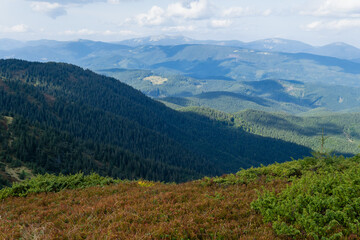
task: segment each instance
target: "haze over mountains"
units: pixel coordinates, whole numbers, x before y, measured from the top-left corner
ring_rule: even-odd
[[[162,45],[167,46],[176,45],[193,44],[214,45],[240,47],[257,50],[278,52],[299,53],[308,53],[318,55],[327,56],[351,60],[360,58],[360,49],[348,44],[341,42],[332,43],[322,46],[313,46],[309,44],[298,41],[279,38],[273,38],[258,40],[250,42],[245,42],[237,40],[227,40],[223,41],[209,40],[197,40],[182,36],[177,36],[160,35],[156,36],[151,36],[147,37],[130,39],[117,42],[112,42],[112,44],[117,44],[135,47],[146,45]],[[0,39],[0,50],[6,50],[30,46],[36,46],[46,44],[54,43],[57,41],[51,41],[41,40],[24,42],[8,39]]]
[[[277,38],[273,38],[258,40],[250,42],[245,42],[237,40],[226,40],[222,41],[218,40],[197,40],[182,36],[157,35],[159,36],[151,36],[147,37],[130,39],[117,42],[111,42],[111,44],[125,45],[128,46],[135,47],[147,45],[159,45],[168,46],[190,44],[215,45],[237,47],[265,51],[295,53],[308,53],[317,55],[333,57],[350,60],[356,60],[360,59],[360,49],[348,44],[341,42],[332,43],[322,46],[314,46],[300,41]],[[0,39],[0,50],[8,50],[21,48],[30,46],[51,45],[56,46],[57,41],[50,40],[20,41],[9,39]]]
[[[360,100],[358,96],[360,84],[360,63],[356,62],[360,55],[360,50],[352,46],[342,43],[335,43],[320,47],[314,47],[298,41],[279,39],[268,39],[245,43],[238,41],[201,41],[183,37],[154,36],[146,38],[132,39],[116,43],[97,42],[85,40],[69,42],[63,42],[46,40],[23,42],[6,39],[0,40],[0,58],[17,58],[34,61],[52,61],[72,63],[116,78],[140,90],[150,96],[171,103],[173,107],[196,106],[205,106],[228,112],[235,112],[249,108],[268,111],[283,111],[291,113],[300,113],[319,108],[324,108],[330,111],[341,111],[346,112],[357,111],[360,107]]]
[[[158,36],[152,36],[148,37],[131,39],[117,42],[121,44],[136,47],[134,46],[149,45],[172,45],[195,44],[203,44],[227,46],[239,47],[257,50],[277,52],[300,53],[308,53],[318,55],[327,56],[351,60],[360,58],[360,49],[348,44],[340,42],[332,43],[322,46],[313,46],[300,41],[277,38],[273,38],[258,40],[250,42],[245,42],[237,40],[227,40],[223,41],[209,40],[197,40],[181,36],[172,36],[160,35]]]

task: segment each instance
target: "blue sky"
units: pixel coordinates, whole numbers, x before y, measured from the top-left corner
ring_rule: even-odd
[[[333,42],[345,42],[360,47],[360,0],[233,0],[74,0],[0,0],[0,38],[9,38],[21,40],[51,39],[58,40],[75,40],[79,38],[106,41],[114,41],[151,35],[182,35],[197,39],[234,40],[249,41],[267,38],[284,38],[303,41],[315,45],[322,45]]]

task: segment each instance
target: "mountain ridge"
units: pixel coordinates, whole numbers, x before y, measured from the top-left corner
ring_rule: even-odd
[[[165,46],[191,44],[228,46],[231,47],[239,47],[263,51],[296,53],[308,53],[318,55],[340,58],[341,59],[353,60],[360,58],[360,49],[350,44],[339,42],[328,43],[320,46],[316,46],[296,40],[292,40],[283,38],[269,38],[256,40],[248,42],[237,40],[198,40],[180,35],[172,36],[174,35],[153,35],[155,36],[150,36],[138,38],[134,38],[113,42],[105,42],[83,39],[79,39],[75,41],[38,40],[26,41],[21,41],[10,39],[0,39],[0,50],[13,49],[29,46],[33,46],[33,47],[50,44],[56,45],[74,42],[84,42],[102,43],[116,45],[123,45],[133,47],[148,45],[163,45]]]

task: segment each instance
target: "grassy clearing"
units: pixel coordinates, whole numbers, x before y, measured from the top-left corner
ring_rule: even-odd
[[[21,182],[22,181],[26,179],[34,177],[34,176],[31,170],[28,168],[24,166],[15,168],[12,168],[6,165],[5,168],[5,173],[9,175],[11,177],[17,181]]]
[[[168,80],[169,79],[158,76],[150,76],[143,79],[145,81],[149,81],[154,85],[161,85],[168,81]]]

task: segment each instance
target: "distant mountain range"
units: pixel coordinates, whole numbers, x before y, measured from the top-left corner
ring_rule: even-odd
[[[360,49],[348,44],[340,42],[321,46],[313,46],[299,41],[277,38],[264,39],[250,42],[246,42],[235,40],[218,41],[212,40],[197,40],[181,36],[171,36],[161,35],[159,36],[153,36],[131,39],[118,42],[118,43],[134,47],[145,45],[172,45],[195,44],[217,45],[239,47],[250,49],[265,51],[295,53],[308,53],[318,55],[327,56],[350,60],[360,58]]]
[[[158,73],[169,73],[182,75],[200,79],[216,79],[242,81],[254,81],[268,79],[287,79],[313,83],[317,82],[329,84],[336,84],[352,86],[360,86],[360,63],[350,61],[332,57],[328,57],[304,53],[284,53],[249,49],[238,47],[203,44],[194,44],[163,46],[145,45],[134,47],[112,43],[96,42],[84,40],[72,42],[45,41],[29,42],[28,46],[0,51],[0,58],[16,58],[34,61],[54,61],[71,63],[97,71],[116,68],[127,69],[141,69],[152,70]]]
[[[342,43],[336,43],[320,47],[315,47],[296,41],[281,39],[269,39],[246,43],[238,41],[199,41],[184,37],[155,36],[144,38],[133,39],[115,43],[109,43],[84,40],[65,42],[46,40],[23,42],[6,39],[0,40],[0,58],[14,58],[44,62],[53,61],[71,63],[113,77],[134,87],[151,97],[158,98],[174,107],[195,106],[203,106],[215,108],[222,111],[235,112],[249,108],[268,111],[283,111],[293,113],[301,113],[317,108],[325,108],[331,111],[355,111],[360,108],[359,88],[360,84],[360,63],[334,57],[346,54],[345,58],[356,58],[360,50]],[[332,57],[317,55],[312,53],[332,55]]]
[[[146,37],[129,39],[117,42],[113,42],[108,44],[123,45],[134,47],[143,46],[147,45],[168,46],[191,44],[213,45],[237,47],[263,51],[294,53],[306,53],[318,55],[358,61],[360,58],[360,49],[348,44],[341,42],[333,43],[322,46],[314,46],[300,41],[277,38],[273,38],[258,40],[250,42],[245,42],[237,40],[197,40],[182,36],[177,36],[159,35],[157,36],[150,36]],[[46,45],[58,46],[64,43],[70,43],[68,42],[61,42],[50,40],[38,40],[25,42],[9,39],[0,39],[0,50],[11,50],[30,46],[34,47]],[[79,40],[79,42],[89,42],[86,40]]]

